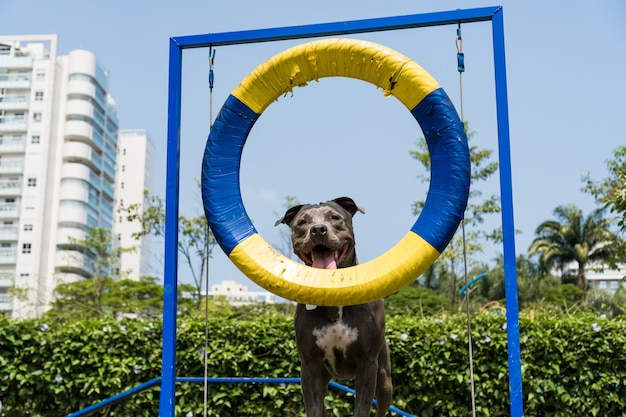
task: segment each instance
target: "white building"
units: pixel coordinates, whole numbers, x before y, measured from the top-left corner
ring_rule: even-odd
[[[277,296],[267,291],[248,291],[248,287],[232,280],[225,280],[220,283],[213,285],[208,293],[208,298],[214,298],[220,296],[224,297],[234,306],[239,306],[262,302],[272,304],[276,302]]]
[[[69,239],[83,239],[91,226],[112,229],[114,212],[114,193],[117,150],[118,121],[114,102],[108,92],[108,73],[93,53],[85,50],[75,50],[64,56],[57,56],[57,35],[21,35],[17,36],[0,36],[0,313],[21,317],[37,316],[47,310],[57,283],[90,278],[94,261]]]
[[[128,222],[124,213],[119,210],[123,207],[127,208],[136,204],[139,208],[139,214],[143,213],[141,207],[145,207],[144,190],[151,191],[153,184],[154,146],[146,130],[120,130],[118,137],[118,146],[116,188],[116,213],[114,217],[114,232],[119,247],[127,249],[135,247],[134,251],[121,253],[119,269],[126,278],[137,280],[141,277],[154,275],[155,271],[151,269],[150,261],[152,244],[150,235],[143,236],[139,241],[132,235],[141,231],[141,225],[139,221]]]
[[[597,272],[592,270],[586,271],[585,275],[588,283],[588,287],[605,291],[612,295],[613,295],[621,288],[626,288],[626,265],[622,265],[620,269],[616,270],[611,270],[607,269],[603,271]]]

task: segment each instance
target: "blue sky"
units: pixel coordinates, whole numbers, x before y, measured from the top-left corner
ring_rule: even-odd
[[[617,146],[626,143],[623,127],[626,87],[623,71],[626,66],[626,32],[621,24],[626,14],[626,4],[622,0],[553,2],[539,1],[418,1],[322,0],[300,4],[275,0],[214,2],[185,0],[176,2],[114,0],[96,5],[83,1],[3,0],[0,9],[0,35],[37,34],[59,34],[59,54],[82,48],[93,51],[110,73],[110,91],[117,103],[121,128],[147,128],[157,148],[155,193],[165,195],[168,53],[169,37],[329,22],[501,5],[504,15],[511,139],[515,227],[523,232],[516,238],[517,253],[525,253],[538,223],[551,218],[555,206],[574,203],[587,212],[595,208],[592,198],[580,192],[582,175],[588,170],[595,179],[606,175],[605,163]],[[304,202],[317,202],[346,194],[367,210],[355,219],[360,261],[367,261],[386,251],[403,236],[414,222],[410,203],[425,197],[426,187],[418,182],[419,165],[407,154],[422,133],[406,109],[394,99],[384,98],[377,88],[356,80],[332,78],[309,85],[276,102],[264,112],[249,137],[242,161],[242,196],[255,225],[267,241],[280,248],[281,238],[273,223],[283,210],[284,195],[294,195]],[[215,63],[215,85],[211,109],[207,79],[207,49],[187,50],[183,57],[183,115],[181,153],[181,213],[188,216],[200,215],[203,206],[194,179],[200,176],[201,157],[208,133],[210,114],[216,115],[229,92],[253,69],[268,58],[299,41],[217,48]],[[494,88],[490,23],[465,24],[462,29],[466,68],[463,81],[465,118],[476,133],[472,144],[497,151]],[[382,43],[414,59],[440,82],[455,104],[459,105],[459,82],[456,67],[455,26],[351,36]],[[231,278],[255,288],[220,252],[211,262],[211,283]],[[497,177],[480,187],[485,195],[499,194]],[[485,262],[495,258],[502,248],[492,247],[483,254]],[[487,220],[490,226],[499,224],[498,217]]]

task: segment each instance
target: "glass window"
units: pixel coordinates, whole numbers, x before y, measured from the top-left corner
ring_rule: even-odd
[[[26,254],[30,254],[31,252],[31,244],[29,243],[24,243],[22,249],[22,253]]]

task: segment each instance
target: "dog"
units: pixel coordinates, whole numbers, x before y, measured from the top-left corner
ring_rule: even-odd
[[[297,350],[301,363],[301,384],[307,417],[325,417],[324,400],[330,379],[355,380],[355,417],[369,417],[374,396],[377,400],[376,417],[384,417],[390,407],[392,390],[390,354],[385,335],[385,315],[382,299],[363,304],[344,306],[316,306],[297,304],[294,320]],[[285,224],[290,227],[293,251],[306,265],[317,268],[332,269],[349,267],[357,264],[352,218],[358,212],[365,213],[350,197],[341,197],[324,203],[298,205],[287,210],[285,215],[274,224]]]

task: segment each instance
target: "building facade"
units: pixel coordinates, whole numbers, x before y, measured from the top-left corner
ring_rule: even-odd
[[[233,280],[224,280],[218,284],[213,285],[207,294],[209,298],[223,297],[228,300],[231,305],[238,306],[248,305],[258,303],[265,303],[272,304],[276,303],[278,299],[276,295],[267,291],[248,291],[248,287]]]
[[[113,225],[118,126],[115,104],[108,92],[108,73],[91,51],[75,50],[64,56],[57,56],[57,35],[32,35],[28,36],[0,36],[0,312],[17,317],[35,317],[48,309],[58,283],[87,279],[92,275],[94,260],[75,243],[84,238],[90,227],[101,227],[111,230]]]
[[[125,215],[124,209],[135,205],[138,209],[137,214],[142,214],[142,208],[148,203],[145,199],[144,190],[153,190],[154,146],[146,130],[137,129],[135,130],[120,130],[118,137],[118,148],[116,186],[116,213],[114,217],[114,234],[116,238],[118,247],[135,250],[120,253],[120,276],[130,279],[137,280],[144,276],[154,276],[157,272],[151,266],[151,254],[152,240],[150,235],[142,236],[139,240],[134,235],[141,231],[141,223],[137,220],[129,222]]]

